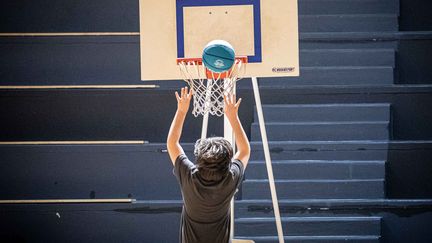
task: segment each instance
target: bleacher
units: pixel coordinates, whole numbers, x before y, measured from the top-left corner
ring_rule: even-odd
[[[166,150],[165,141],[175,107],[174,92],[184,81],[141,81],[139,61],[139,25],[138,0],[119,1],[110,0],[93,2],[83,1],[44,1],[46,5],[28,1],[24,5],[0,3],[0,85],[0,156],[0,242],[178,242],[181,196]],[[431,41],[431,32],[406,33],[399,30],[400,4],[399,0],[299,0],[300,60],[300,77],[259,79],[285,239],[289,242],[432,242],[428,226],[432,221],[432,186],[431,182],[432,134],[431,122],[432,87],[429,79],[418,85],[412,84],[398,61],[402,40]],[[239,82],[238,95],[244,98],[239,113],[251,142],[252,154],[242,186],[236,196],[235,211],[235,238],[252,239],[258,242],[278,242],[262,147],[250,80],[244,79]],[[192,158],[193,142],[200,136],[201,120],[190,115],[187,119],[182,140],[186,153]],[[209,135],[221,135],[223,127],[221,118],[210,119]],[[54,34],[61,33],[82,33],[75,36]],[[41,36],[26,33],[46,33]],[[65,13],[64,5],[72,12]]]

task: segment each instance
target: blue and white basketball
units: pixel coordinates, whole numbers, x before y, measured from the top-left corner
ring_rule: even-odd
[[[221,73],[229,70],[233,66],[235,59],[235,53],[234,49],[231,44],[226,41],[222,40],[213,40],[206,45],[204,49],[202,59],[203,63],[207,68],[213,72],[217,73]]]

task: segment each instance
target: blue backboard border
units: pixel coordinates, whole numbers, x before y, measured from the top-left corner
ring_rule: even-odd
[[[184,37],[183,8],[186,7],[218,6],[233,5],[253,5],[254,25],[254,44],[255,56],[248,56],[248,63],[258,63],[262,61],[261,36],[261,27],[260,0],[200,0],[176,0],[176,9],[177,43],[177,54],[178,58],[184,58]]]

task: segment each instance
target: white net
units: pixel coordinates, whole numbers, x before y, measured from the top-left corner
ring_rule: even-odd
[[[237,81],[241,79],[245,72],[246,64],[242,59],[236,59],[236,60],[231,70],[227,72],[225,77],[217,73],[212,73],[208,76],[205,67],[196,61],[192,60],[188,61],[188,60],[177,62],[184,77],[185,82],[186,81],[194,93],[193,98],[193,110],[192,112],[195,117],[208,113],[212,115],[221,116],[224,114],[224,103],[223,99],[224,95],[228,95],[233,93]]]

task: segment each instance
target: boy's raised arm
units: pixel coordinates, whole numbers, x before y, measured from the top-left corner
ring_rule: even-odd
[[[184,153],[183,149],[180,144],[180,139],[183,127],[184,121],[188,111],[191,98],[193,93],[191,89],[188,93],[188,89],[189,88],[185,87],[181,89],[181,95],[179,96],[178,92],[174,92],[177,100],[177,110],[174,117],[168,134],[167,141],[167,147],[168,153],[173,164],[174,165],[177,158],[180,154]]]
[[[237,151],[233,158],[240,160],[243,164],[244,168],[246,168],[250,155],[250,146],[245,132],[238,116],[238,109],[241,102],[241,98],[236,102],[236,95],[231,95],[230,97],[224,96],[225,114],[231,125],[233,129],[234,134],[237,147]]]

